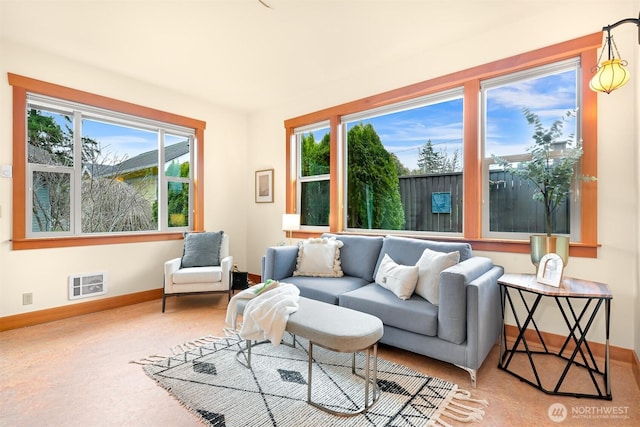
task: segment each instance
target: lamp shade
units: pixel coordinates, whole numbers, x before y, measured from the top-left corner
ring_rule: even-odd
[[[624,66],[620,59],[613,59],[611,60],[603,61],[597,72],[590,81],[590,88],[595,91],[609,93],[614,90],[623,86],[629,79],[629,73]]]
[[[300,230],[300,214],[283,214],[282,219],[282,230],[289,231]]]

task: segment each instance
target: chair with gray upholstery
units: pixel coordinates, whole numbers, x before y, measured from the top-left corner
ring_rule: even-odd
[[[173,295],[184,295],[206,293],[226,293],[231,299],[231,274],[233,262],[233,257],[229,255],[229,236],[221,231],[219,232],[185,233],[185,238],[183,256],[169,260],[164,264],[164,287],[162,307],[162,312],[165,312],[166,298]]]

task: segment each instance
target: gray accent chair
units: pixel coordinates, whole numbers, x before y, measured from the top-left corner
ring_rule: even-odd
[[[382,343],[451,363],[467,371],[475,388],[477,371],[498,339],[502,323],[499,287],[497,281],[504,271],[502,267],[493,265],[492,259],[472,255],[472,247],[467,243],[442,242],[395,236],[369,236],[326,234],[322,237],[334,237],[345,243],[339,253],[344,276],[338,278],[294,276],[298,251],[297,246],[269,247],[262,259],[262,279],[278,280],[294,284],[300,289],[301,296],[353,309],[376,316],[382,320],[384,327]],[[415,293],[408,300],[401,300],[390,291],[376,284],[374,278],[385,254],[389,255],[397,264],[414,266],[426,248],[441,252],[460,251],[460,262],[440,273],[439,305],[434,305]]]

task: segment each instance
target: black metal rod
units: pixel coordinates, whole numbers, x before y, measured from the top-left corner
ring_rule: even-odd
[[[638,18],[629,18],[621,20],[613,24],[606,26],[602,28],[602,31],[605,31],[610,32],[610,30],[622,24],[628,23],[632,23],[637,25],[638,27],[638,42],[640,45],[640,14],[639,12]]]

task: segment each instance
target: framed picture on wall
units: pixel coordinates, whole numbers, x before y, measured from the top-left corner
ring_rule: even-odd
[[[265,170],[260,170],[255,172],[255,203],[271,203],[274,201],[273,194],[273,179],[274,169],[269,169]]]

